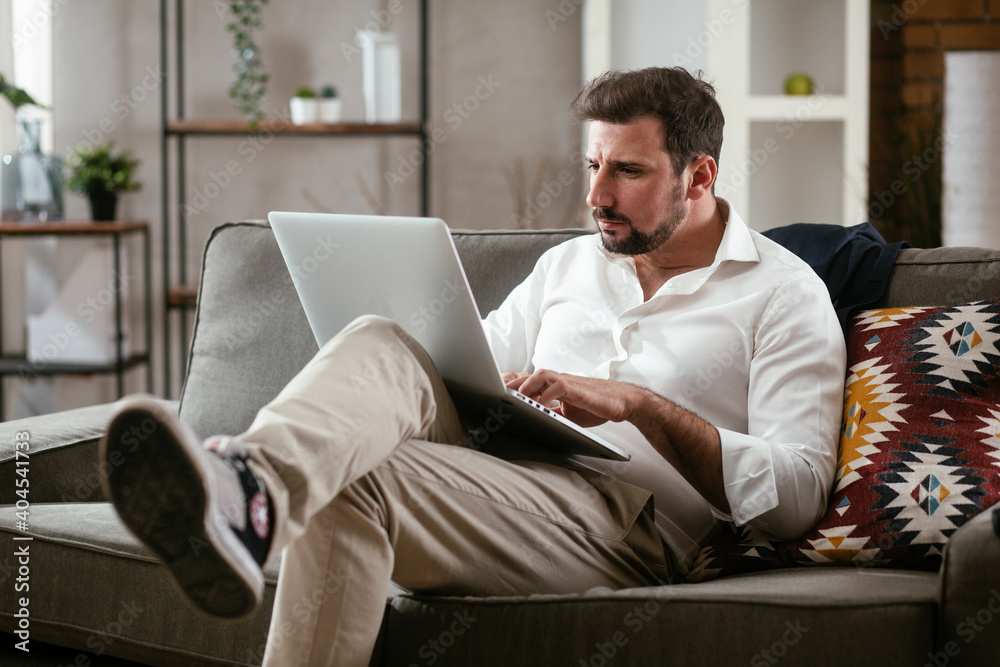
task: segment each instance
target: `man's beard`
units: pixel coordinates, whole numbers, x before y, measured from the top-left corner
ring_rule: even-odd
[[[627,224],[629,231],[625,236],[620,238],[612,237],[602,231],[601,238],[604,248],[610,253],[625,255],[641,255],[651,252],[665,243],[670,239],[684,218],[685,212],[681,204],[682,195],[678,187],[666,215],[660,222],[655,229],[648,233],[641,233],[633,227],[628,217],[607,208],[596,208],[592,212],[595,221],[599,219]]]

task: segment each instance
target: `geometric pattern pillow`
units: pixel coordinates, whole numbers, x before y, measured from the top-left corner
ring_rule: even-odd
[[[790,542],[777,540],[755,528],[731,526],[703,549],[686,580],[701,581],[728,574],[799,565],[881,566],[929,570],[938,569],[946,542],[959,527],[1000,499],[1000,298],[952,306],[866,310],[853,319],[848,335],[848,369],[838,467],[826,515],[801,539]]]

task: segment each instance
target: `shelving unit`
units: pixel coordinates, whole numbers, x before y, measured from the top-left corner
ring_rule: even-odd
[[[362,137],[383,138],[395,136],[412,137],[419,140],[425,157],[421,162],[420,215],[425,216],[429,213],[429,140],[427,122],[429,114],[428,82],[428,0],[419,0],[419,117],[417,123],[374,124],[355,123],[295,125],[281,122],[260,122],[254,130],[248,122],[216,119],[190,119],[186,117],[184,87],[184,0],[160,0],[160,56],[165,92],[172,86],[175,93],[175,110],[171,116],[168,94],[161,95],[161,152],[163,241],[163,286],[166,311],[164,319],[164,396],[171,397],[173,313],[179,316],[181,374],[183,378],[187,347],[188,311],[197,304],[197,286],[191,283],[187,268],[188,252],[187,227],[184,206],[187,196],[185,178],[187,165],[186,140],[201,137],[251,135],[258,133],[273,133],[274,137],[311,136],[331,138]],[[172,39],[175,46],[174,64],[169,63],[168,44]],[[179,251],[176,257],[170,253],[175,234]],[[176,147],[175,164],[171,167],[171,145]],[[176,200],[170,200],[172,181],[176,187]],[[167,72],[174,73],[168,82]]]
[[[148,223],[143,221],[100,222],[80,222],[68,221],[39,223],[0,222],[0,240],[7,238],[27,239],[31,237],[54,236],[62,238],[86,238],[111,237],[115,276],[121,275],[123,237],[135,234],[141,235],[143,253],[145,350],[127,355],[123,351],[124,312],[120,279],[114,281],[113,290],[116,360],[110,363],[77,363],[49,362],[42,364],[30,362],[25,354],[4,354],[0,339],[0,422],[4,419],[5,406],[3,380],[6,375],[18,375],[24,377],[70,375],[117,374],[117,394],[120,399],[125,393],[124,376],[127,371],[146,365],[146,392],[152,392],[151,349],[152,340],[151,249]],[[0,284],[0,302],[2,302],[3,290]],[[0,304],[0,319],[4,309]]]
[[[727,121],[716,194],[729,199],[754,228],[761,230],[798,221],[855,224],[867,220],[868,107],[870,16],[870,0],[707,0],[707,17],[725,28],[706,48],[707,78],[714,82]],[[784,79],[793,72],[807,72],[814,80],[815,90],[812,96],[783,95]]]

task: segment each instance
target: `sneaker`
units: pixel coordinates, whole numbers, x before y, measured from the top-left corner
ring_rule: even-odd
[[[126,526],[164,562],[181,591],[195,606],[216,617],[241,618],[254,612],[262,601],[264,583],[261,569],[270,543],[270,505],[262,482],[246,467],[245,452],[233,451],[238,443],[214,440],[215,453],[205,448],[192,431],[150,397],[129,398],[111,421],[100,445],[100,458],[109,472],[103,479],[104,490]]]

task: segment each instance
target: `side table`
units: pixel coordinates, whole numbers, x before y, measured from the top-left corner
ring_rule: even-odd
[[[62,221],[40,223],[0,222],[0,241],[7,237],[22,238],[49,236],[72,238],[110,237],[112,241],[115,277],[121,274],[123,236],[137,234],[141,236],[143,252],[145,350],[125,356],[123,349],[123,313],[121,281],[115,279],[113,289],[116,356],[111,363],[47,363],[41,366],[28,361],[26,354],[12,355],[3,353],[2,330],[3,307],[2,268],[0,264],[0,421],[4,420],[4,377],[11,374],[31,378],[43,375],[82,375],[115,373],[117,377],[117,394],[120,399],[124,394],[124,375],[126,371],[145,364],[147,391],[152,393],[152,371],[150,363],[152,343],[151,264],[151,250],[148,223],[143,221],[88,222]]]

